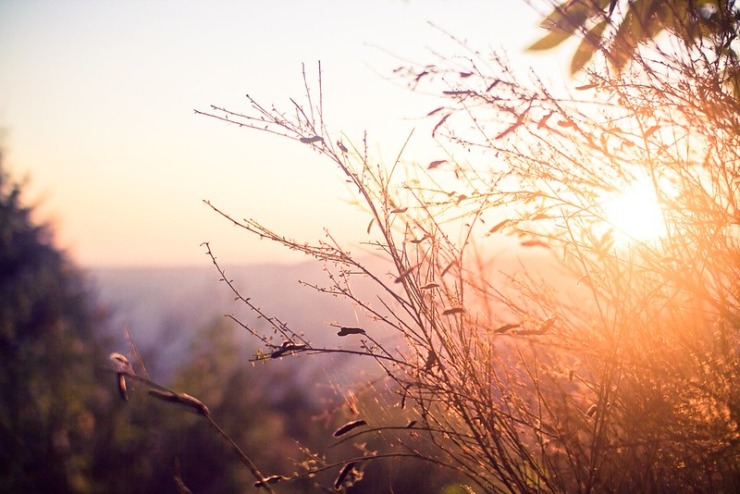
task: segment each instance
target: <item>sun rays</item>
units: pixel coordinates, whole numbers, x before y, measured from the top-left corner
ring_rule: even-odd
[[[645,178],[636,181],[621,190],[606,196],[603,205],[604,217],[613,230],[615,243],[622,245],[637,242],[651,242],[656,241],[665,236],[667,231],[663,210],[655,188],[651,180]]]

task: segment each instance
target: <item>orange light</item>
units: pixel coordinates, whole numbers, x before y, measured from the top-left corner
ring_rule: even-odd
[[[607,197],[603,203],[605,218],[614,230],[614,238],[617,243],[646,242],[654,241],[666,235],[666,227],[662,210],[654,187],[650,180],[645,179],[636,182],[624,189]]]

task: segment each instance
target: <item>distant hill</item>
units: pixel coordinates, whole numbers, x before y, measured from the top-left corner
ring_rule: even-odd
[[[204,267],[91,269],[89,273],[97,290],[99,301],[112,312],[111,326],[116,335],[122,336],[125,328],[129,329],[135,342],[162,375],[166,375],[180,362],[196,332],[227,314],[234,314],[242,321],[258,328],[266,328],[266,321],[260,320],[240,302],[234,300],[234,295],[220,279],[220,275],[211,264]],[[320,293],[298,281],[326,286],[328,282],[322,264],[313,261],[294,265],[268,264],[226,267],[227,276],[234,281],[241,294],[260,307],[268,316],[275,316],[295,330],[308,333],[313,344],[334,346],[339,344],[345,347],[357,342],[357,338],[337,338],[335,325],[373,328],[375,337],[392,347],[397,345],[392,334],[387,333],[367,319],[362,310],[342,298]],[[554,268],[545,249],[529,249],[524,252],[501,254],[489,267],[497,273],[493,278],[503,284],[506,277],[527,270],[557,285],[562,295],[575,289],[576,281]],[[364,300],[375,301],[377,292],[374,286],[358,279],[352,286]],[[259,346],[257,341],[240,330],[244,343],[253,353]],[[377,273],[390,272],[390,268],[375,262]]]
[[[156,358],[157,368],[166,374],[175,366],[186,350],[196,332],[226,314],[234,314],[242,321],[263,329],[267,323],[259,319],[235,298],[214,267],[210,265],[201,267],[147,268],[97,268],[88,271],[97,292],[99,302],[111,312],[110,325],[115,336],[122,336],[126,327],[139,348]],[[277,317],[295,330],[310,332],[315,343],[336,342],[336,329],[328,325],[332,323],[347,326],[371,326],[370,322],[347,301],[325,294],[303,285],[298,280],[323,286],[328,284],[320,263],[309,262],[295,265],[267,264],[226,267],[227,276],[234,281],[241,294],[260,307],[268,315]],[[243,331],[245,344],[257,349],[257,342]],[[367,292],[369,287],[358,288]]]

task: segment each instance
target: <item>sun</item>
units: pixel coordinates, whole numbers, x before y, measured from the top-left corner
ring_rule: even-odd
[[[625,188],[606,197],[603,203],[605,218],[614,231],[614,240],[618,243],[651,242],[659,239],[665,235],[667,230],[661,205],[652,182],[648,178],[634,182]]]

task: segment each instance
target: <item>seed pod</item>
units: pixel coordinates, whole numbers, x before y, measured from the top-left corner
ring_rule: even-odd
[[[425,364],[423,370],[426,371],[431,371],[434,366],[439,364],[439,360],[436,354],[433,350],[430,349],[429,353],[425,362]]]
[[[127,386],[125,378],[125,374],[135,374],[132,366],[126,356],[118,352],[114,352],[109,355],[110,362],[111,360],[117,372],[117,387],[120,395],[123,401],[128,401]]]
[[[286,353],[294,351],[299,351],[303,350],[307,348],[307,344],[297,344],[287,341],[282,344],[280,348],[275,351],[271,353],[270,357],[274,359],[280,357]]]
[[[488,234],[492,234],[498,231],[508,224],[509,222],[510,224],[510,220],[506,219],[502,221],[501,221],[492,227],[488,232]]]
[[[163,391],[155,389],[151,389],[147,392],[152,396],[161,400],[190,407],[200,414],[208,417],[210,413],[206,405],[201,402],[197,399],[187,394],[183,393],[178,394],[170,391]]]
[[[117,381],[119,393],[123,401],[128,401],[127,387],[124,374],[118,372],[117,377]]]
[[[494,330],[495,333],[503,334],[512,329],[519,327],[522,324],[515,324],[509,323],[511,324],[506,324]]]
[[[524,336],[529,335],[533,335],[538,336],[544,334],[552,328],[554,324],[557,320],[557,316],[552,316],[543,322],[537,329],[531,330],[517,330],[516,334]]]
[[[338,337],[339,336],[345,336],[355,334],[366,334],[366,331],[364,329],[356,327],[341,327],[339,332],[337,332]]]
[[[312,143],[323,141],[323,137],[317,136],[313,136],[311,137],[304,137],[300,138],[300,142],[309,144]]]
[[[367,425],[366,420],[359,420],[351,421],[338,428],[333,434],[334,437],[339,437],[358,427],[362,426]]]
[[[450,315],[457,314],[465,312],[465,309],[462,307],[453,307],[451,308],[446,309],[443,311],[443,315]]]
[[[262,479],[255,482],[254,485],[256,487],[265,487],[268,485],[274,484],[280,481],[286,479],[280,475],[272,475]]]
[[[410,266],[401,272],[400,272],[398,277],[393,281],[396,283],[400,283],[408,276],[417,268],[419,267],[419,263],[414,265]]]
[[[543,322],[538,330],[539,334],[543,334],[551,329],[556,321],[557,321],[557,317],[555,316],[551,316]]]
[[[353,469],[357,462],[349,462],[343,466],[338,475],[334,483],[334,488],[338,490],[352,469]]]
[[[111,361],[115,367],[117,371],[121,372],[134,374],[133,368],[130,362],[122,353],[114,352],[109,355],[110,362]]]
[[[548,248],[549,250],[549,245],[545,242],[541,240],[535,239],[530,240],[522,241],[520,245],[524,247],[539,247]]]

